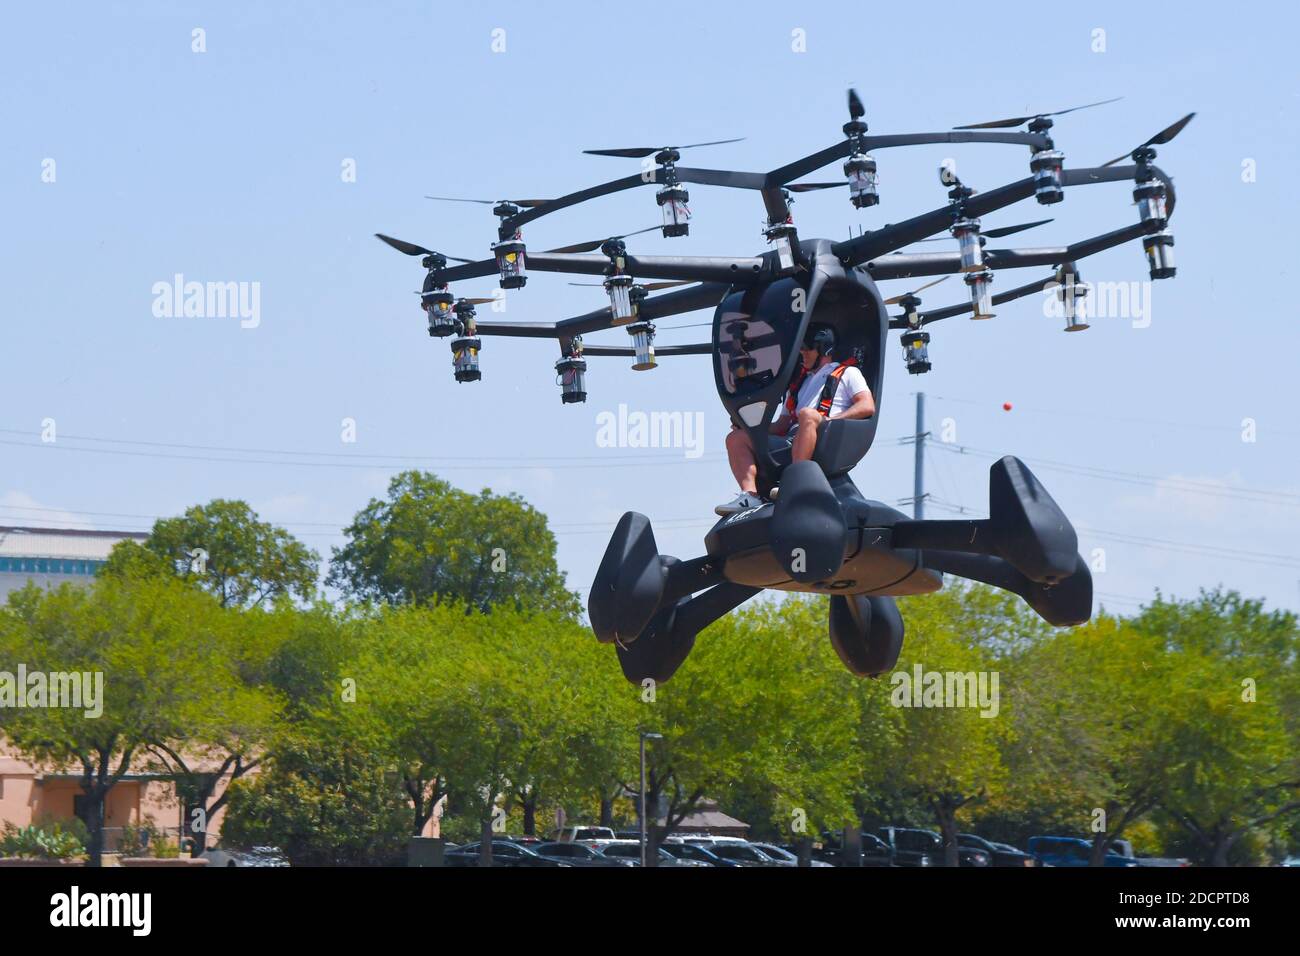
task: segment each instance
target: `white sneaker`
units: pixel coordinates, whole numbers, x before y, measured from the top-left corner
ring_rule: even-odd
[[[715,507],[715,513],[723,517],[756,508],[762,505],[763,501],[757,495],[746,492],[742,492],[730,501]]]

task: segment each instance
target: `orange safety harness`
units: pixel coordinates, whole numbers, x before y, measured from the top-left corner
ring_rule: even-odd
[[[850,358],[842,362],[829,374],[823,388],[821,398],[816,408],[823,418],[828,417],[842,377],[849,367],[856,365],[855,359]],[[795,418],[798,392],[809,371],[800,364],[791,382],[786,398],[785,405],[787,413],[791,418]]]

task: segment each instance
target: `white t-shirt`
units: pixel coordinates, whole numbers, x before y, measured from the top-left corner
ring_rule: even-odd
[[[849,366],[842,374],[832,402],[830,413],[832,417],[842,412],[852,404],[855,396],[868,389],[864,376],[856,366]],[[838,367],[838,363],[831,361],[806,376],[799,389],[796,400],[796,411],[811,406],[815,407],[821,400],[822,393],[828,377]],[[787,407],[783,404],[778,418],[789,417]]]

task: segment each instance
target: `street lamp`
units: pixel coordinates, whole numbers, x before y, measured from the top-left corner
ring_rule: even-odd
[[[646,739],[663,739],[661,734],[641,731],[639,745],[640,765],[640,785],[639,792],[640,814],[639,836],[640,850],[640,862],[643,869],[646,865],[647,824],[646,819]]]

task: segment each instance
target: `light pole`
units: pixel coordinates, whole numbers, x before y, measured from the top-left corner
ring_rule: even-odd
[[[640,767],[640,786],[639,790],[640,818],[639,836],[640,848],[640,862],[643,869],[646,865],[647,822],[646,793],[646,739],[662,739],[662,735],[658,733],[641,731],[639,745]]]

